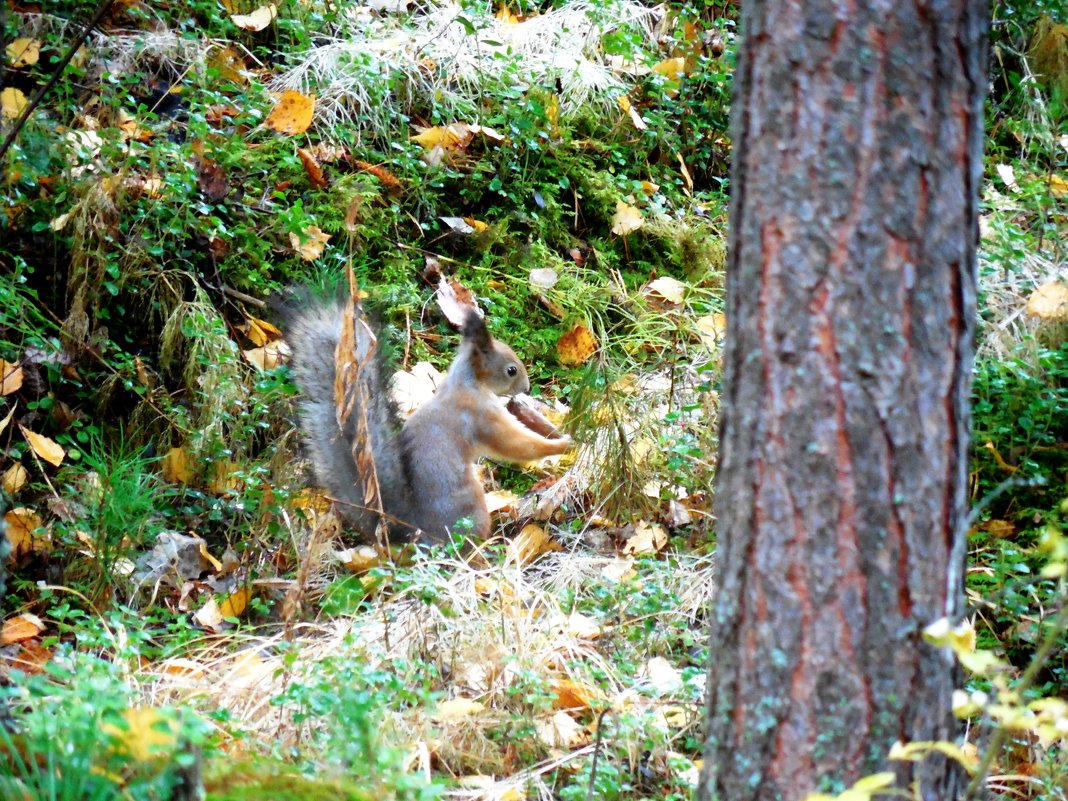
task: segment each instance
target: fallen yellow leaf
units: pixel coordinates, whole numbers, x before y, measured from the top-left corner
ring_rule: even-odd
[[[266,371],[276,368],[281,362],[281,357],[279,349],[276,345],[269,345],[267,346],[254,348],[241,351],[244,358],[259,371]]]
[[[36,533],[43,525],[42,519],[33,511],[27,508],[16,508],[4,513],[4,519],[7,526],[7,536],[11,549],[11,559],[14,560],[35,550],[41,550],[47,542],[47,538]]]
[[[433,719],[443,723],[458,721],[476,714],[485,708],[483,704],[473,700],[460,697],[443,701],[438,704]]]
[[[509,558],[521,566],[528,565],[547,552],[555,550],[562,550],[561,546],[553,540],[545,528],[535,523],[528,523],[513,540],[508,543],[508,549]]]
[[[381,561],[377,550],[373,546],[365,545],[334,552],[335,558],[350,571],[356,573],[363,573],[378,565]]]
[[[1051,193],[1057,197],[1062,197],[1068,194],[1068,179],[1060,175],[1052,175],[1049,179],[1049,185]]]
[[[686,61],[685,57],[680,56],[663,60],[652,67],[653,72],[663,75],[671,80],[676,80],[687,71]]]
[[[628,538],[624,544],[622,550],[625,555],[655,554],[667,544],[667,535],[662,526],[656,523],[649,523],[645,521],[639,521],[635,526],[635,534]]]
[[[466,146],[473,136],[472,126],[462,123],[454,123],[447,126],[435,126],[425,129],[418,134],[411,136],[410,140],[417,143],[427,150],[431,150],[437,147],[447,150],[459,150]]]
[[[0,421],[0,434],[6,429],[10,422],[13,416],[15,409],[15,405],[13,404],[6,416]]]
[[[161,461],[161,471],[164,479],[169,482],[187,485],[192,481],[193,473],[190,457],[183,447],[170,448]]]
[[[586,363],[596,351],[598,343],[596,339],[590,331],[581,324],[576,324],[570,331],[561,336],[557,343],[557,352],[559,361],[565,365],[575,366]]]
[[[551,690],[555,695],[552,706],[557,709],[588,709],[592,701],[604,700],[605,696],[597,687],[583,684],[567,679],[559,679],[551,685]]]
[[[1029,298],[1027,304],[1027,314],[1045,320],[1063,320],[1068,319],[1068,284],[1057,281],[1050,281],[1036,288]]]
[[[266,321],[249,317],[246,334],[255,346],[263,346],[273,341],[281,339],[282,333],[277,327]]]
[[[17,363],[10,363],[0,359],[0,396],[11,394],[19,390],[23,382],[23,368]]]
[[[15,463],[5,470],[0,480],[0,486],[7,495],[12,496],[19,491],[28,479],[28,471],[19,463]]]
[[[8,87],[0,91],[0,117],[7,120],[13,120],[19,117],[28,104],[26,96],[20,89],[13,87]]]
[[[122,724],[103,723],[102,729],[114,738],[114,744],[117,750],[134,760],[143,762],[171,755],[179,743],[180,731],[178,723],[173,717],[165,715],[160,709],[152,707],[133,707],[122,712]]]
[[[25,640],[35,636],[45,629],[44,623],[35,615],[28,613],[24,613],[4,621],[0,636],[0,645],[7,645]]]
[[[35,453],[42,459],[57,467],[61,464],[65,456],[65,450],[53,440],[43,435],[38,434],[18,424],[19,428]]]
[[[242,587],[229,595],[219,606],[219,612],[223,618],[229,618],[241,616],[247,608],[248,602],[251,596],[251,590],[247,587]]]
[[[277,6],[273,3],[257,8],[249,14],[231,14],[230,20],[240,28],[251,31],[260,31],[266,28],[274,20],[278,13]]]
[[[303,94],[293,90],[287,90],[281,93],[279,100],[266,119],[264,124],[280,133],[291,135],[298,135],[303,133],[310,127],[313,117],[315,105],[315,96]]]
[[[290,239],[293,249],[306,261],[313,261],[321,256],[327,243],[331,239],[331,235],[323,232],[316,226],[312,225],[303,232],[303,237],[290,232]]]
[[[672,304],[677,305],[681,304],[688,289],[687,285],[669,276],[663,276],[652,281],[646,286],[645,290],[646,294],[656,296],[665,300]]]
[[[40,44],[37,40],[30,38],[16,38],[6,48],[7,57],[9,62],[8,66],[13,69],[19,69],[26,66],[32,66],[38,62],[40,54]]]
[[[611,220],[611,232],[618,235],[624,236],[632,232],[641,228],[644,224],[644,219],[639,209],[622,201],[617,201],[616,210]]]

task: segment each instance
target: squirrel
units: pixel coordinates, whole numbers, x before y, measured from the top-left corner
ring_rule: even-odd
[[[512,349],[491,336],[478,310],[468,310],[462,327],[462,342],[445,378],[435,395],[403,422],[389,391],[389,383],[369,325],[355,325],[355,359],[361,363],[358,376],[366,408],[353,408],[342,426],[339,422],[335,392],[336,357],[345,311],[345,301],[322,302],[305,298],[298,304],[290,302],[283,307],[293,375],[304,396],[298,406],[299,425],[316,479],[334,498],[344,518],[363,536],[372,537],[380,518],[364,497],[364,480],[353,453],[358,417],[364,414],[382,507],[390,541],[408,541],[419,531],[422,542],[435,543],[446,541],[460,519],[472,520],[471,534],[478,542],[490,536],[490,520],[484,493],[475,464],[484,456],[507,461],[525,461],[566,452],[573,446],[570,436],[544,437],[523,425],[506,409],[499,396],[528,392],[530,386],[526,369]],[[359,304],[355,314],[367,322]]]

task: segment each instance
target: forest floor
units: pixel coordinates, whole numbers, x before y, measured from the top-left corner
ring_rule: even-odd
[[[715,536],[711,502],[724,300],[730,89],[736,8],[596,0],[513,6],[375,3],[112,2],[82,46],[75,46],[88,11],[74,2],[5,5],[0,133],[18,132],[4,154],[5,194],[0,201],[0,470],[10,553],[0,647],[0,684],[15,725],[0,732],[0,797],[34,799],[179,798],[174,786],[204,782],[210,798],[689,799],[700,763]],[[1065,735],[1068,689],[1062,524],[1068,514],[1068,140],[1064,110],[1068,29],[1033,9],[998,4],[981,221],[980,320],[974,396],[973,503],[983,505],[970,536],[971,649],[998,661],[1000,674],[969,673],[960,708],[970,725],[961,758],[972,765],[1002,730],[987,786],[1005,798],[1068,799]],[[295,392],[269,299],[293,284],[335,288],[350,268],[383,322],[402,407],[425,397],[459,341],[449,317],[458,299],[476,298],[494,333],[520,353],[547,413],[577,439],[577,453],[518,467],[486,465],[498,536],[473,550],[459,543],[388,558],[351,540],[321,492],[310,489],[293,423]],[[46,89],[25,125],[16,119]]]

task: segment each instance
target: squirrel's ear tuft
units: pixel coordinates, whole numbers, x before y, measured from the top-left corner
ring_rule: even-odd
[[[484,320],[477,310],[472,309],[468,311],[464,321],[463,330],[463,337],[465,341],[470,341],[478,348],[483,350],[487,349],[491,346],[492,340]]]

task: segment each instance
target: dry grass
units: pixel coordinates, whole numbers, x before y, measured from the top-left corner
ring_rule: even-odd
[[[300,721],[296,706],[271,702],[295,683],[315,682],[328,663],[350,663],[367,674],[393,670],[404,687],[428,689],[442,704],[398,704],[381,710],[380,734],[384,743],[404,748],[413,770],[438,770],[458,777],[493,776],[452,794],[457,798],[489,798],[511,786],[525,786],[528,798],[552,798],[547,776],[559,766],[578,766],[592,751],[597,712],[608,709],[630,722],[626,725],[605,724],[604,733],[616,747],[638,755],[647,737],[665,749],[683,732],[700,724],[703,670],[699,682],[665,681],[649,663],[664,652],[661,638],[633,636],[644,627],[663,634],[683,624],[700,643],[706,638],[701,615],[711,591],[711,559],[679,555],[672,570],[644,562],[623,585],[605,575],[618,560],[575,552],[550,554],[527,569],[501,558],[486,566],[477,558],[418,559],[403,571],[404,578],[373,597],[364,612],[295,625],[289,637],[280,632],[260,635],[247,632],[214,638],[190,649],[183,657],[145,666],[133,677],[147,703],[192,706],[202,711],[226,709],[246,741],[287,748],[306,743],[313,721]],[[680,602],[652,611],[653,621],[621,613],[604,619],[576,615],[570,604],[603,592],[638,593],[650,582]],[[583,688],[590,698],[589,705],[562,713],[554,690],[563,684]],[[520,730],[537,732],[513,748],[501,734]],[[317,568],[328,574],[333,570],[325,560]],[[283,655],[292,650],[297,658],[287,661]]]
[[[561,113],[565,116],[588,104],[609,108],[626,87],[601,49],[601,38],[611,30],[631,30],[648,42],[652,35],[653,10],[631,0],[615,0],[605,3],[574,0],[568,4],[520,22],[482,14],[450,2],[429,3],[412,17],[391,18],[374,15],[368,8],[354,8],[335,38],[300,55],[297,64],[273,82],[276,89],[293,89],[316,96],[318,124],[326,137],[338,126],[385,140],[394,132],[398,121],[415,107],[435,107],[440,118],[476,122],[483,94],[497,86],[548,85],[559,82]]]

